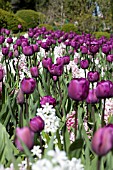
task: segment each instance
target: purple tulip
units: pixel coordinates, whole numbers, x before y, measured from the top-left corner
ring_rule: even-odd
[[[4,69],[2,68],[0,68],[0,83],[3,79],[4,75]]]
[[[107,54],[106,60],[109,62],[113,62],[113,54],[109,54],[108,56]]]
[[[8,47],[2,47],[2,54],[4,55],[8,55],[9,49]]]
[[[56,76],[61,76],[63,73],[63,69],[64,71],[63,66],[62,64],[53,64],[50,66],[48,66],[48,69],[51,75]]]
[[[55,106],[56,104],[56,99],[51,96],[45,96],[41,98],[40,102],[41,106],[47,104],[45,103],[49,103],[51,105]]]
[[[83,54],[87,54],[88,53],[88,49],[87,46],[81,46],[80,49],[82,53]]]
[[[102,51],[104,54],[108,54],[110,50],[110,48],[108,44],[104,44],[102,47]]]
[[[28,34],[29,37],[32,38],[33,38],[34,34],[33,31],[29,31]]]
[[[9,44],[13,43],[13,39],[14,38],[10,37],[8,38],[7,39],[7,43]]]
[[[34,46],[29,46],[31,45],[27,46],[24,46],[22,49],[22,51],[25,56],[32,56],[34,52],[33,47]]]
[[[36,66],[32,67],[31,66],[30,70],[32,77],[37,78],[39,74],[38,67]]]
[[[70,56],[63,56],[64,60],[64,64],[69,64],[70,60]]]
[[[24,151],[24,148],[22,146],[21,141],[29,148],[27,149],[32,149],[32,148],[34,144],[34,134],[30,129],[29,127],[24,127],[22,128],[16,128],[16,131],[15,144],[20,151]]]
[[[21,46],[21,39],[20,38],[16,40],[16,44],[17,46]]]
[[[42,60],[42,64],[44,68],[47,68],[51,66],[52,64],[52,58],[48,58],[50,57],[46,58],[43,58]]]
[[[44,128],[45,124],[43,119],[39,116],[37,116],[35,117],[31,119],[30,118],[30,123],[29,124],[30,128],[34,133],[39,132],[41,132]]]
[[[12,58],[13,54],[13,51],[9,51],[8,56],[10,58]]]
[[[22,25],[20,23],[18,26],[18,29],[22,29]]]
[[[92,150],[99,156],[103,156],[107,154],[113,147],[113,129],[109,127],[102,127],[104,128],[99,128],[95,133],[92,139],[91,146],[92,144]]]
[[[64,58],[63,57],[59,57],[56,59],[56,63],[59,65],[62,64],[63,66],[64,62]]]
[[[97,82],[98,81],[100,77],[99,72],[96,71],[92,72],[94,71],[90,71],[89,73],[88,71],[87,77],[90,82]]]
[[[22,88],[20,88],[17,94],[16,100],[18,104],[22,105],[23,103],[24,105],[25,100],[23,91],[20,89]]]
[[[10,30],[6,29],[5,30],[5,34],[8,35],[10,34]]]
[[[4,43],[5,39],[5,37],[1,35],[0,38],[0,44]]]
[[[94,54],[97,54],[95,53],[99,52],[99,45],[95,44],[96,45],[91,45],[90,48],[90,52]]]
[[[88,95],[89,91],[89,81],[87,79],[83,78],[74,78],[76,79],[72,79],[69,84],[68,87],[68,94],[71,99],[79,101],[82,101],[86,99]]]
[[[48,46],[46,42],[42,42],[41,45],[42,48],[46,50],[48,50]]]
[[[88,97],[87,95],[86,102],[89,104],[94,104],[99,102],[99,100],[96,95],[96,89],[91,89],[90,91],[89,89]]]
[[[21,88],[23,92],[23,93],[28,94],[30,94],[34,92],[36,86],[36,82],[35,79],[31,78],[23,78],[23,80],[21,82]]]
[[[34,52],[38,52],[39,50],[39,48],[37,44],[34,44],[32,45]]]
[[[80,63],[80,67],[83,69],[87,69],[89,67],[89,63],[88,60],[81,60]]]
[[[96,91],[96,94],[97,98],[103,99],[113,97],[113,83],[109,80],[103,80],[97,83]]]

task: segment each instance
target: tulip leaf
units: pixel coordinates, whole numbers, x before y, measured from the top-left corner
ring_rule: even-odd
[[[16,170],[18,170],[17,163],[16,159],[15,159],[14,155],[17,155],[18,153],[18,151],[13,144],[9,138],[9,136],[7,132],[6,131],[5,127],[0,123],[0,128],[1,132],[0,139],[0,163],[2,164],[6,164],[7,162],[9,163],[13,163]]]
[[[69,147],[68,154],[70,159],[73,157],[79,158],[81,154],[84,141],[82,138],[80,139],[76,139]]]
[[[38,90],[41,97],[46,95],[45,91],[42,87],[42,85],[40,81],[38,83]]]

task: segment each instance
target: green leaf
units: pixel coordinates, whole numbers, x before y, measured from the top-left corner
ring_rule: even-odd
[[[18,151],[13,144],[9,138],[9,136],[7,132],[6,131],[5,127],[0,123],[0,128],[1,132],[0,139],[0,164],[6,164],[6,162],[10,163],[9,162],[14,164],[14,168],[17,170],[18,170],[17,162],[14,156],[15,155],[19,154],[18,153]]]
[[[83,139],[76,139],[70,146],[68,151],[68,155],[70,159],[73,157],[77,157],[78,159],[81,154],[82,153],[82,149],[84,141]]]

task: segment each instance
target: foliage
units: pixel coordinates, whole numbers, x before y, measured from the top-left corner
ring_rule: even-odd
[[[64,24],[61,29],[62,31],[67,32],[73,31],[74,32],[78,33],[79,32],[77,26],[73,25],[75,24],[69,23],[68,24]]]
[[[1,8],[7,11],[11,11],[11,5],[10,1],[6,0],[0,0],[0,8]]]
[[[13,31],[14,33],[18,32],[18,24],[21,24],[23,28],[22,30],[25,31],[26,29],[26,22],[22,20],[22,19],[18,17],[13,14],[11,14],[11,13],[4,10],[0,9],[0,23],[1,27],[4,27],[8,29]]]
[[[38,26],[39,28],[44,27],[46,27],[47,30],[53,30],[53,27],[51,25],[47,24],[39,24]]]
[[[43,23],[45,19],[45,15],[39,12],[38,12],[31,10],[20,10],[16,12],[18,13],[14,14],[24,20],[27,24],[27,28],[33,28],[40,24],[41,23]]]
[[[106,32],[94,32],[93,34],[97,39],[102,37],[103,36],[107,38],[108,40],[110,37],[110,33]]]

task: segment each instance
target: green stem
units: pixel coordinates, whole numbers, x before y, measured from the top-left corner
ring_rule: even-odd
[[[27,123],[29,122],[29,118],[28,105],[28,99],[29,95],[27,93],[26,96],[26,113]]]
[[[23,126],[23,114],[22,116],[23,112],[23,105],[20,105],[20,113],[19,120],[20,128],[24,127]]]
[[[75,106],[75,139],[77,136],[77,127],[78,121],[77,123],[78,113],[78,101],[76,101]]]
[[[98,156],[97,165],[97,170],[102,170],[100,169],[101,167],[101,158],[102,157]]]
[[[27,170],[31,170],[29,162],[29,158],[27,156]]]
[[[101,120],[101,126],[103,127],[105,125],[104,121],[104,117],[105,105],[106,99],[104,99],[103,107],[102,111]]]

